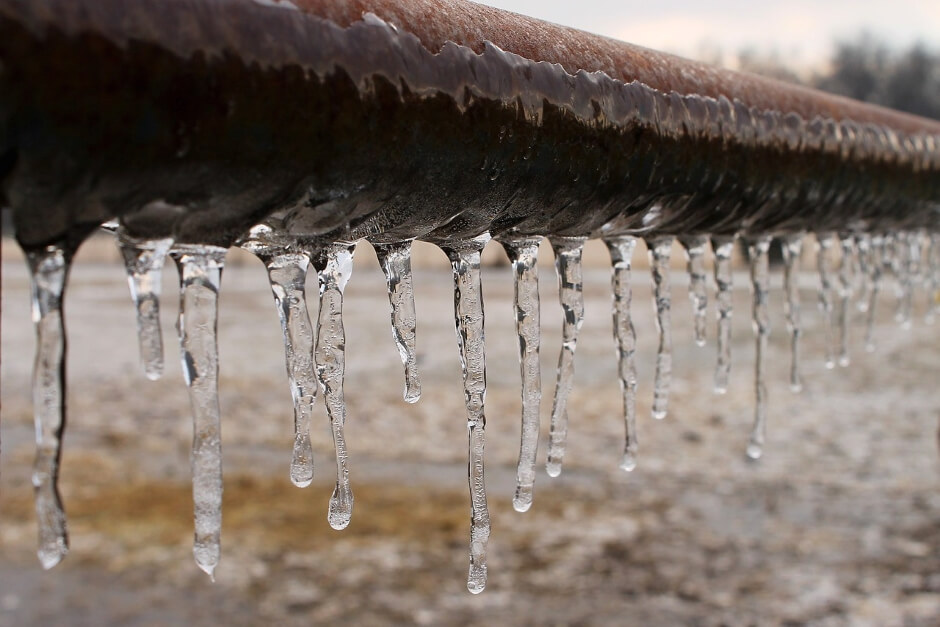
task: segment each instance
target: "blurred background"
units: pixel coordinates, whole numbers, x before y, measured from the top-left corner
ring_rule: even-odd
[[[415,280],[423,396],[415,406],[402,402],[402,369],[389,329],[384,280],[369,244],[360,244],[346,297],[348,440],[355,505],[351,526],[339,533],[328,527],[325,514],[335,472],[326,413],[319,398],[314,419],[316,479],[304,490],[288,482],[292,423],[280,331],[264,269],[246,253],[231,250],[223,278],[219,324],[225,480],[222,560],[213,585],[191,560],[192,510],[189,479],[190,415],[174,332],[177,303],[175,270],[164,272],[162,307],[167,372],[157,383],[145,380],[138,365],[133,310],[116,248],[109,236],[95,236],[78,252],[66,301],[69,342],[69,426],[65,441],[61,484],[73,542],[70,556],[51,572],[43,572],[35,557],[36,536],[30,475],[34,447],[30,382],[34,344],[25,264],[7,229],[2,244],[0,531],[0,627],[27,625],[306,624],[537,625],[935,625],[940,624],[940,466],[937,456],[939,327],[923,323],[929,297],[917,291],[913,328],[904,331],[894,321],[894,284],[885,283],[876,316],[876,353],[862,351],[863,314],[851,310],[852,365],[826,371],[812,240],[807,241],[800,279],[804,326],[804,391],[797,395],[788,390],[789,355],[779,268],[772,273],[768,445],[760,463],[747,461],[743,452],[752,418],[754,349],[746,266],[737,258],[732,381],[728,395],[712,395],[715,305],[710,301],[708,345],[694,346],[683,254],[673,249],[674,376],[669,417],[661,423],[649,419],[656,341],[645,247],[636,248],[633,308],[638,337],[640,459],[630,475],[618,469],[624,429],[611,330],[609,261],[603,247],[592,241],[585,252],[586,317],[579,344],[564,473],[552,480],[542,471],[562,318],[548,245],[541,249],[543,425],[534,506],[524,515],[512,510],[520,408],[511,276],[498,245],[486,248],[484,277],[488,366],[487,483],[492,523],[487,591],[475,597],[465,591],[469,508],[466,480],[466,425],[452,316],[451,276],[445,255],[431,246],[415,246]],[[785,8],[754,3],[610,3],[500,2],[502,7],[637,43],[819,86],[926,115],[938,116],[937,40],[940,8],[925,2],[792,2]],[[308,283],[310,311],[316,312],[314,277]]]

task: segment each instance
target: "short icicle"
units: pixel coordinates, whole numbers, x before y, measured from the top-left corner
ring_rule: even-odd
[[[637,240],[629,235],[604,240],[610,254],[612,265],[613,311],[613,327],[618,359],[618,373],[621,387],[625,430],[624,450],[620,468],[628,472],[634,470],[637,464],[638,444],[636,425],[636,407],[637,377],[635,361],[636,335],[631,313],[632,292],[631,285],[631,273],[632,257]]]
[[[729,236],[712,237],[712,245],[715,260],[714,273],[717,290],[717,361],[714,380],[714,392],[718,394],[725,394],[728,389],[731,366],[731,345],[733,302],[733,291],[732,256],[734,244],[734,238]]]
[[[706,343],[707,299],[707,277],[705,267],[705,254],[709,239],[705,236],[695,236],[680,239],[686,254],[689,279],[689,294],[693,309],[693,319],[694,339],[697,346],[704,347]]]
[[[786,236],[781,239],[781,248],[784,261],[784,270],[785,312],[786,322],[791,341],[790,387],[793,392],[799,392],[803,389],[799,365],[800,349],[799,342],[801,334],[800,303],[799,288],[799,267],[802,250],[804,235],[800,233]]]
[[[839,270],[839,295],[840,299],[839,320],[839,349],[838,362],[841,367],[847,367],[850,363],[850,359],[848,346],[849,342],[849,322],[853,292],[854,275],[857,260],[854,236],[845,234],[840,237],[841,256]]]
[[[385,275],[391,312],[392,334],[404,366],[405,376],[404,400],[409,403],[416,403],[422,394],[417,364],[416,339],[416,313],[411,266],[411,241],[388,244],[373,244],[379,262]]]
[[[466,405],[469,446],[468,477],[471,499],[470,560],[467,588],[472,594],[479,594],[484,590],[487,578],[486,552],[490,529],[490,519],[486,496],[484,470],[485,419],[484,408],[486,385],[484,343],[484,315],[481,278],[480,257],[482,249],[490,236],[485,235],[471,241],[444,249],[452,264],[454,280],[454,299],[456,332],[462,370]]]
[[[354,501],[349,479],[348,454],[344,432],[346,409],[343,389],[345,370],[345,333],[342,317],[344,290],[353,270],[353,256],[356,244],[334,243],[311,255],[318,271],[320,295],[316,337],[315,359],[317,376],[322,390],[331,426],[335,452],[337,481],[329,503],[328,522],[333,529],[342,530],[350,523]]]
[[[820,280],[819,293],[819,308],[823,316],[825,329],[825,368],[832,369],[835,365],[835,359],[833,354],[834,340],[834,298],[835,292],[831,259],[831,253],[836,237],[831,233],[820,233],[816,235],[817,241],[817,268]]]
[[[867,292],[867,303],[865,307],[866,319],[865,342],[865,350],[873,353],[876,347],[874,341],[874,328],[877,299],[879,295],[881,284],[881,279],[885,265],[884,259],[885,253],[885,237],[877,234],[871,237],[868,272],[869,276],[868,282],[870,286]]]
[[[136,309],[138,340],[141,363],[148,379],[157,381],[162,375],[164,367],[163,342],[160,324],[159,302],[161,287],[161,273],[166,256],[173,242],[172,238],[150,240],[133,238],[122,227],[117,228],[117,238],[126,269],[130,290]]]
[[[654,397],[652,407],[652,415],[654,419],[664,419],[668,412],[668,404],[671,381],[672,363],[670,272],[670,256],[674,238],[670,235],[647,240],[650,257],[650,269],[653,289],[656,324],[659,334],[654,385]]]
[[[71,251],[63,246],[51,245],[43,249],[25,252],[31,277],[32,317],[37,339],[33,376],[33,395],[35,430],[37,447],[32,476],[38,527],[38,557],[43,568],[50,569],[60,562],[69,551],[66,517],[58,488],[61,448],[66,422],[66,339],[64,322],[63,299],[71,262]]]
[[[188,387],[193,418],[194,431],[191,458],[193,485],[195,532],[193,552],[197,565],[214,580],[214,572],[220,558],[223,480],[222,476],[221,427],[218,387],[218,356],[217,333],[218,297],[226,249],[218,246],[177,244],[170,252],[180,272],[181,288],[178,329],[184,378]]]
[[[753,301],[752,317],[756,341],[755,376],[755,394],[756,400],[754,422],[746,452],[748,457],[755,460],[762,456],[765,441],[767,410],[767,393],[764,374],[764,364],[770,330],[768,310],[769,279],[768,274],[768,253],[771,237],[762,237],[748,242]]]
[[[514,308],[522,385],[522,419],[520,449],[517,470],[517,482],[513,503],[514,510],[521,512],[528,511],[532,504],[540,425],[541,377],[539,354],[540,344],[540,308],[537,257],[540,237],[507,239],[501,242],[512,264],[514,277]]]
[[[546,471],[549,476],[556,477],[560,475],[566,446],[568,423],[567,401],[573,385],[574,377],[574,359],[579,332],[583,323],[584,311],[582,268],[581,260],[585,238],[550,238],[555,255],[555,265],[559,288],[559,298],[563,311],[562,345],[559,356],[550,428],[548,453],[546,465]]]

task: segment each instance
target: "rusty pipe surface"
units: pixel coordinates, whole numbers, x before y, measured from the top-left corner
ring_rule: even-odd
[[[807,230],[875,231],[891,228],[937,228],[940,223],[940,123],[745,74],[731,72],[472,3],[452,1],[255,1],[1,0],[0,5],[0,171],[6,203],[14,209],[17,237],[26,248],[82,236],[116,215],[134,235],[228,245],[262,219],[276,213],[292,235],[312,239],[390,241],[416,237],[442,241],[490,234],[756,234]]]

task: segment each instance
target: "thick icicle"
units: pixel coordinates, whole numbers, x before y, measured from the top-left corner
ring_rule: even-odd
[[[748,457],[755,460],[761,457],[765,440],[767,404],[767,392],[764,377],[764,363],[770,331],[768,309],[769,279],[768,274],[768,253],[771,237],[762,237],[748,243],[753,301],[752,318],[756,338],[755,379],[755,392],[756,402],[753,426],[746,452]]]
[[[417,364],[416,341],[416,314],[411,267],[411,241],[388,244],[373,244],[380,264],[385,275],[391,311],[392,334],[404,366],[405,374],[404,400],[409,403],[416,403],[422,394]]]
[[[654,297],[654,306],[659,337],[654,384],[654,397],[652,407],[652,416],[656,419],[663,419],[667,416],[672,366],[672,348],[670,311],[671,305],[670,282],[670,255],[674,238],[670,236],[663,236],[647,241],[651,261],[650,266]]]
[[[680,239],[686,253],[689,278],[689,293],[693,309],[694,342],[699,346],[705,346],[706,342],[707,288],[707,277],[705,267],[705,254],[709,239],[705,236],[695,236]]]
[[[577,345],[578,335],[583,322],[584,312],[583,285],[581,260],[585,238],[554,238],[550,239],[555,255],[555,265],[559,288],[559,299],[564,313],[562,339],[562,345],[559,356],[555,389],[551,419],[546,471],[549,476],[556,477],[560,475],[566,446],[568,421],[567,400],[573,385],[574,375],[574,356]]]
[[[804,236],[802,233],[787,236],[781,239],[781,248],[785,265],[784,269],[785,313],[787,326],[791,339],[791,353],[790,386],[792,391],[797,392],[802,391],[802,384],[799,366],[799,341],[801,333],[799,284],[799,266]]]
[[[835,291],[833,281],[833,274],[830,256],[836,237],[830,233],[818,233],[817,238],[817,268],[820,280],[819,295],[819,308],[824,318],[825,334],[825,366],[830,369],[834,368],[835,362],[833,353],[834,339],[834,308],[833,303]]]
[[[712,246],[715,260],[714,273],[717,290],[717,361],[714,380],[714,391],[718,394],[725,394],[728,388],[731,365],[731,344],[733,301],[733,278],[731,261],[734,243],[734,237],[723,236],[712,238]]]
[[[329,245],[317,255],[313,255],[318,272],[320,294],[315,353],[316,370],[330,421],[335,450],[337,481],[329,503],[328,520],[331,527],[337,530],[344,529],[350,522],[354,501],[349,479],[348,456],[344,433],[346,414],[343,387],[345,371],[345,334],[342,317],[343,301],[343,292],[352,272],[355,244],[335,243]]]
[[[517,471],[517,483],[512,505],[516,511],[526,512],[532,504],[540,425],[541,378],[539,354],[540,342],[540,309],[537,258],[540,237],[505,240],[502,244],[512,263],[514,275],[514,306],[522,385],[522,419],[520,449]]]
[[[484,404],[486,389],[484,343],[484,322],[480,262],[481,251],[489,236],[485,235],[462,246],[445,249],[452,264],[455,290],[454,299],[456,332],[462,370],[466,405],[469,446],[468,477],[471,499],[470,561],[467,586],[470,593],[478,594],[485,588],[487,575],[486,557],[487,545],[490,532],[490,522],[485,487],[484,464],[485,424]]]
[[[638,442],[636,426],[636,404],[637,378],[635,362],[636,336],[631,314],[632,291],[631,286],[631,264],[636,242],[635,237],[626,236],[604,240],[612,261],[613,315],[613,327],[618,359],[618,373],[621,387],[625,428],[625,436],[624,451],[620,467],[627,472],[634,470],[637,464]]]
[[[164,365],[162,332],[160,326],[159,303],[161,287],[161,273],[166,255],[173,242],[171,238],[151,240],[137,239],[132,237],[119,227],[117,231],[118,241],[125,265],[131,294],[134,301],[137,315],[137,329],[141,362],[146,376],[152,380],[157,380],[162,376]]]
[[[873,352],[875,348],[874,337],[874,326],[877,300],[881,284],[881,279],[885,265],[885,238],[880,235],[874,235],[871,239],[868,271],[869,277],[868,282],[870,286],[867,291],[868,301],[865,307],[866,317],[865,348],[866,352]]]
[[[214,570],[219,563],[223,492],[220,409],[218,391],[218,357],[217,336],[218,296],[226,249],[214,246],[194,245],[176,245],[170,253],[179,268],[181,283],[181,297],[178,326],[183,372],[189,391],[194,431],[191,459],[195,526],[194,555],[197,565],[214,579]]]
[[[66,422],[66,339],[62,304],[71,261],[70,251],[63,247],[52,245],[40,250],[28,251],[26,255],[31,277],[32,317],[37,339],[33,376],[33,395],[35,428],[37,448],[32,477],[38,526],[38,557],[43,568],[50,569],[60,562],[69,551],[66,518],[58,488],[58,480],[62,441]]]
[[[854,273],[857,260],[854,237],[848,234],[840,236],[841,255],[839,273],[839,295],[840,299],[839,322],[839,351],[838,362],[841,367],[847,367],[850,363],[848,344],[849,321],[853,291]]]

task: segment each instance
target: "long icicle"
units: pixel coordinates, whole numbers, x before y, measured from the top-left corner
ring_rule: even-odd
[[[40,250],[27,251],[26,256],[31,278],[32,317],[37,340],[33,374],[33,395],[35,428],[37,449],[32,473],[38,528],[38,558],[43,568],[50,569],[60,562],[69,551],[66,517],[58,488],[62,441],[66,424],[66,356],[67,346],[64,322],[63,299],[71,262],[71,252],[63,246],[52,245]]]
[[[839,295],[840,299],[839,320],[839,349],[838,362],[841,367],[846,367],[850,364],[849,347],[849,322],[853,292],[853,286],[856,261],[855,237],[844,233],[840,238],[841,256],[839,270]]]
[[[317,376],[322,390],[331,426],[336,460],[336,484],[329,503],[328,522],[333,529],[340,530],[348,526],[351,518],[354,501],[349,478],[348,455],[344,432],[346,413],[343,388],[345,371],[345,334],[342,317],[343,301],[343,292],[352,272],[355,244],[335,243],[326,246],[319,254],[313,255],[314,264],[318,271],[320,295],[316,337],[315,359]]]
[[[517,482],[513,503],[514,510],[521,512],[528,511],[532,504],[540,425],[541,375],[539,355],[540,343],[540,308],[537,257],[540,238],[509,239],[501,242],[512,264],[514,277],[514,307],[522,386],[522,419],[519,458],[517,468]]]
[[[800,392],[802,388],[799,363],[800,353],[799,343],[801,331],[799,284],[799,269],[804,233],[785,236],[781,241],[781,248],[785,265],[784,269],[785,313],[787,327],[791,340],[790,388],[794,392]]]
[[[748,457],[756,460],[762,456],[766,433],[767,393],[764,374],[764,364],[770,330],[768,310],[769,279],[768,274],[768,253],[771,237],[763,237],[748,243],[753,300],[752,318],[756,341],[755,376],[755,394],[756,400],[754,422],[746,452]]]
[[[141,363],[148,379],[155,380],[161,378],[164,368],[163,342],[160,324],[159,302],[161,287],[161,273],[165,258],[173,242],[172,238],[150,240],[133,238],[120,226],[117,231],[118,242],[124,261],[131,293],[136,308],[138,340]]]
[[[940,315],[940,233],[934,233],[929,236],[927,259],[928,264],[926,269],[927,275],[927,286],[928,294],[927,311],[925,315],[925,322],[932,325]]]
[[[729,236],[712,237],[712,247],[715,259],[714,273],[717,290],[717,361],[714,380],[714,391],[718,394],[725,394],[728,389],[731,365],[731,345],[733,302],[733,277],[731,264],[734,242],[734,238]]]
[[[388,244],[373,244],[379,262],[385,275],[391,312],[392,334],[404,366],[405,376],[404,400],[409,403],[416,403],[422,394],[417,364],[416,341],[416,314],[411,267],[411,241]]]
[[[176,245],[170,253],[178,267],[181,283],[181,297],[178,327],[184,378],[189,389],[194,431],[191,459],[193,486],[195,533],[193,552],[197,565],[214,580],[214,571],[220,559],[220,547],[223,481],[222,477],[221,426],[218,390],[218,354],[217,335],[218,297],[226,249],[214,246],[192,245]]]
[[[876,347],[874,341],[874,328],[877,299],[879,295],[885,263],[885,237],[877,234],[871,237],[869,273],[870,277],[870,288],[868,292],[868,302],[866,308],[865,350],[873,353]]]
[[[483,246],[490,237],[486,235],[456,248],[445,249],[452,264],[454,283],[455,324],[462,371],[467,414],[469,454],[468,465],[468,480],[471,498],[470,561],[467,586],[471,593],[478,594],[484,590],[487,578],[486,552],[490,529],[490,520],[486,496],[484,470],[485,419],[484,406],[486,387],[484,341],[484,315],[481,278],[480,257]]]
[[[697,346],[704,347],[706,343],[707,301],[707,277],[705,267],[705,254],[709,239],[705,236],[692,236],[679,239],[686,253],[689,281],[689,294],[693,310],[693,319],[694,339]]]
[[[583,323],[584,313],[583,285],[581,260],[585,238],[553,238],[550,239],[555,255],[555,263],[559,289],[559,299],[564,313],[562,336],[562,345],[559,356],[551,420],[546,471],[549,476],[556,477],[560,475],[566,446],[568,422],[567,400],[573,386],[574,374],[574,359],[579,332]]]
[[[654,306],[659,337],[654,384],[654,397],[652,407],[652,415],[654,419],[664,419],[668,412],[668,404],[671,381],[672,361],[672,348],[670,310],[671,306],[670,283],[670,256],[674,237],[664,236],[647,241],[651,262],[650,269],[654,295]]]
[[[629,235],[604,240],[610,254],[612,265],[613,329],[618,359],[618,372],[621,388],[625,429],[624,450],[620,468],[628,472],[634,470],[637,464],[638,440],[636,425],[636,407],[637,377],[635,361],[636,334],[631,315],[632,292],[631,283],[631,272],[632,258],[637,240]]]
[[[819,308],[824,319],[825,335],[825,366],[829,369],[834,368],[835,362],[833,353],[834,341],[834,291],[832,266],[830,256],[836,237],[831,233],[817,233],[817,268],[820,280],[819,293]]]

